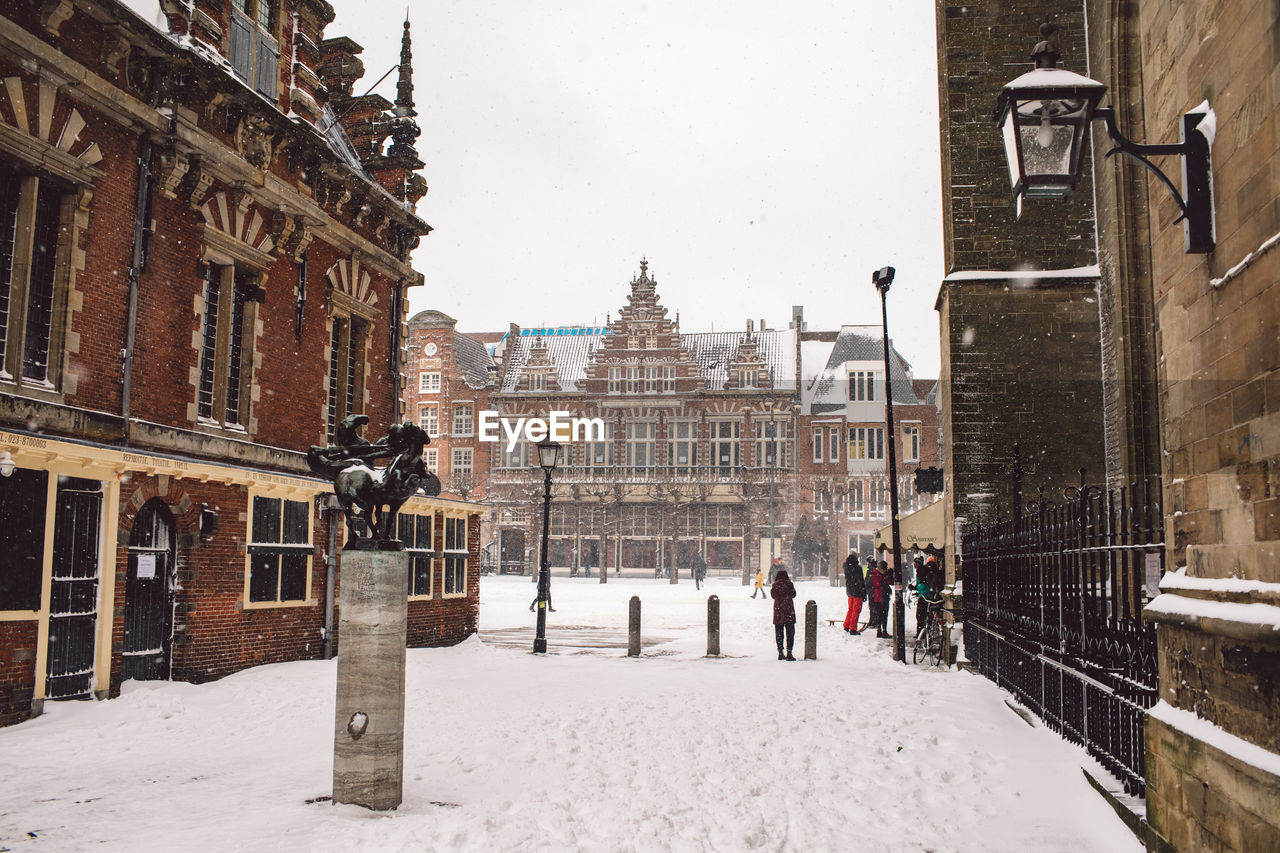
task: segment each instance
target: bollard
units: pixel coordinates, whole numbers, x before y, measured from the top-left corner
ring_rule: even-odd
[[[707,602],[707,656],[720,656],[720,635],[719,598],[715,595],[710,595]]]
[[[813,600],[809,600],[805,607],[805,643],[804,660],[816,660],[817,638],[817,603]]]
[[[629,631],[628,656],[634,657],[640,655],[641,602],[638,596],[633,595],[630,599],[629,614]]]

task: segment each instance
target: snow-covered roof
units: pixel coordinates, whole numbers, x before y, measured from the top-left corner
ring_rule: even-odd
[[[848,397],[848,367],[849,363],[868,362],[874,363],[876,369],[882,369],[884,356],[882,331],[880,326],[843,326],[834,341],[811,340],[802,342],[802,396],[814,415],[839,412],[844,410]],[[893,403],[900,405],[918,405],[925,402],[916,392],[910,372],[911,367],[891,345]]]
[[[608,327],[562,326],[547,328],[521,329],[519,336],[511,340],[507,366],[502,386],[502,393],[515,391],[536,341],[545,346],[562,391],[577,391],[589,364],[609,333]],[[713,391],[724,388],[728,378],[728,369],[747,333],[736,331],[681,333],[681,343],[697,364],[699,374]],[[752,336],[758,345],[760,357],[772,374],[775,388],[794,387],[795,379],[794,357],[795,331],[790,329],[752,332]]]

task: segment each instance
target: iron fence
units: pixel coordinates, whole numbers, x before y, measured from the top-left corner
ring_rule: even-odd
[[[1109,490],[1084,484],[1067,489],[1060,505],[1041,498],[1024,509],[1020,494],[1020,470],[1015,457],[1013,513],[989,526],[978,525],[963,536],[964,634],[966,653],[979,672],[1014,694],[1051,729],[1084,746],[1135,796],[1144,796],[1144,726],[1146,710],[1157,700],[1155,625],[1142,621],[1141,606],[1155,593],[1164,560],[1164,532],[1158,479]]]

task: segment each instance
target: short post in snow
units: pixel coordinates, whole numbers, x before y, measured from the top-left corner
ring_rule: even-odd
[[[629,627],[628,656],[634,657],[640,655],[641,602],[639,597],[634,595],[630,598],[629,607]]]
[[[717,595],[709,595],[707,603],[707,656],[717,658],[720,654],[720,602]]]
[[[805,607],[805,643],[804,660],[817,660],[817,603],[813,600],[809,600]]]

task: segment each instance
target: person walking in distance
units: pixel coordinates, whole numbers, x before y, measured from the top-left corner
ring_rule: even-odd
[[[864,601],[867,596],[866,584],[860,560],[856,553],[850,552],[843,565],[845,580],[846,593],[848,598],[848,607],[843,627],[846,632],[852,635],[860,634],[857,625]]]
[[[778,569],[769,594],[773,599],[773,619],[779,660],[795,661],[792,651],[794,643],[796,618],[794,604],[796,591],[785,570]]]
[[[886,561],[880,560],[867,577],[868,595],[871,612],[871,625],[875,627],[877,638],[887,638],[891,637],[886,628],[888,608],[891,592],[891,575]]]
[[[697,589],[701,589],[701,586],[706,577],[707,569],[707,564],[701,553],[695,553],[692,561],[691,570],[695,583]]]
[[[761,594],[762,598],[767,601],[769,596],[767,592],[764,588],[764,576],[762,571],[758,570],[755,576],[753,593],[752,598],[756,598],[757,593]]]

